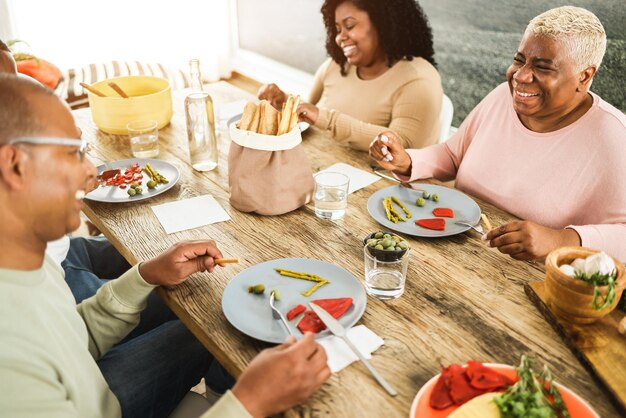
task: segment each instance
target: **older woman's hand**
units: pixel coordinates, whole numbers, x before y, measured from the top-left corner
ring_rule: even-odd
[[[514,221],[488,231],[483,237],[487,242],[490,247],[494,247],[504,254],[508,254],[513,258],[519,260],[528,260],[545,258],[552,250],[564,246],[577,246],[581,245],[580,238],[575,230],[571,229],[567,229],[557,230],[545,227],[530,221]]]
[[[303,103],[298,106],[297,113],[299,117],[299,121],[303,121],[313,125],[315,124],[319,116],[319,109],[315,105],[307,103]]]
[[[393,172],[398,175],[410,176],[412,164],[411,158],[404,148],[399,138],[392,131],[384,131],[376,136],[369,146],[369,154],[379,165],[385,169]]]
[[[276,84],[272,83],[261,86],[258,92],[258,98],[262,100],[264,99],[269,101],[271,105],[281,111],[282,104],[286,101],[286,95]]]

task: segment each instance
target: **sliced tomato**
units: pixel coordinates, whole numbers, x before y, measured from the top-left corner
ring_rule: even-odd
[[[454,212],[452,209],[448,208],[435,208],[432,212],[434,216],[442,217],[446,217],[453,218],[454,216]]]
[[[287,313],[287,319],[290,321],[302,313],[306,310],[305,306],[301,304],[299,304]]]
[[[433,230],[445,230],[445,220],[440,218],[429,218],[427,219],[420,219],[415,221],[415,224],[422,227]]]

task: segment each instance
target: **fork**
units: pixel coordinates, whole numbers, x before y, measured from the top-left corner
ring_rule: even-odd
[[[474,225],[469,222],[470,221],[462,220],[459,220],[455,221],[455,225],[456,224],[470,227],[471,228],[477,232],[481,234],[484,234],[484,231],[481,225],[478,224]]]
[[[419,192],[423,192],[426,190],[417,187],[413,185],[410,183],[404,182],[393,177],[382,173],[377,170],[373,170],[373,172],[377,175],[381,177],[395,182],[400,184],[400,186],[414,190]]]
[[[272,291],[270,295],[270,305],[272,310],[272,314],[274,319],[280,319],[290,335],[295,337],[294,333],[288,325],[288,324],[282,313],[276,308],[274,304],[275,300],[275,295],[273,291]]]

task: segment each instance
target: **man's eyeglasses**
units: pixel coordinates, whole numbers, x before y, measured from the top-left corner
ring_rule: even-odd
[[[22,137],[13,139],[8,142],[10,145],[23,143],[21,144],[50,145],[57,145],[74,147],[78,147],[77,155],[79,160],[82,162],[85,156],[90,150],[89,143],[84,139],[76,139],[52,137]]]

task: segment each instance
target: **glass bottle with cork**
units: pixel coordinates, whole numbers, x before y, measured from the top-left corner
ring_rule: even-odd
[[[193,59],[189,61],[190,71],[190,77],[192,93],[187,96],[185,100],[185,109],[190,161],[193,168],[198,171],[209,171],[217,167],[218,159],[218,155],[217,140],[215,132],[215,119],[213,102],[209,94],[203,91],[199,59]]]

